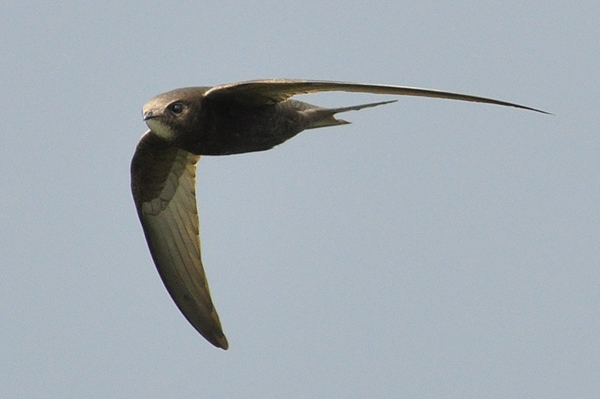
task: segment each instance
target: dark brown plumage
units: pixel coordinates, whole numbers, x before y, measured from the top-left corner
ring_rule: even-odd
[[[143,117],[150,129],[142,136],[134,155],[131,167],[132,190],[135,204],[153,260],[168,291],[180,310],[197,331],[215,346],[227,349],[228,344],[212,301],[201,261],[198,220],[195,193],[195,171],[200,155],[223,155],[266,150],[284,142],[304,130],[349,123],[334,117],[336,113],[376,106],[392,102],[388,101],[341,108],[328,109],[289,99],[296,94],[329,91],[339,91],[432,97],[509,106],[543,113],[547,112],[525,106],[481,97],[418,88],[319,81],[283,80],[263,80],[221,85],[214,87],[193,87],[174,90],[154,97],[143,107]]]

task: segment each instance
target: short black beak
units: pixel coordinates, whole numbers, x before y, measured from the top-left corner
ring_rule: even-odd
[[[155,117],[157,116],[155,115],[154,115],[152,111],[148,111],[148,112],[143,113],[143,120],[146,121]]]

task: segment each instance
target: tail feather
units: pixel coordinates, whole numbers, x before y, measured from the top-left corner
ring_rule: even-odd
[[[323,127],[347,124],[351,123],[341,119],[336,119],[334,115],[338,113],[350,111],[355,111],[367,108],[396,102],[398,100],[391,100],[389,101],[385,101],[338,108],[324,108],[316,107],[307,109],[301,112],[306,116],[309,123],[306,129],[318,128]]]

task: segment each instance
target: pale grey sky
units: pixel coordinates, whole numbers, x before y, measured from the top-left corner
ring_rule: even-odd
[[[592,2],[397,2],[264,1],[104,2],[95,6],[69,0],[53,5],[35,0],[2,4],[0,31],[0,130],[4,139],[0,151],[0,220],[4,228],[0,230],[0,391],[3,397],[92,398],[596,398],[600,389],[600,206],[600,74],[600,6]],[[145,128],[140,107],[153,95],[181,86],[208,85],[267,77],[323,79],[419,86],[486,96],[542,108],[557,116],[487,105],[405,97],[397,103],[343,115],[353,125],[309,131],[268,152],[222,157],[203,157],[198,167],[198,192],[204,264],[230,348],[227,352],[212,347],[188,324],[166,293],[150,257],[129,191],[129,161]],[[343,93],[301,98],[323,106],[342,106],[389,98]]]

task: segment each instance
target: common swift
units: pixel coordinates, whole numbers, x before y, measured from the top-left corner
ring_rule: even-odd
[[[151,255],[165,286],[179,309],[196,330],[215,346],[227,349],[228,344],[211,298],[200,255],[199,224],[195,194],[195,181],[196,165],[201,155],[225,155],[267,150],[286,141],[304,130],[350,123],[336,118],[335,114],[391,103],[396,100],[370,103],[340,108],[324,108],[290,99],[294,95],[318,92],[337,91],[430,97],[508,106],[543,113],[547,112],[530,107],[483,97],[411,87],[322,81],[272,79],[251,81],[208,87],[195,87],[181,88],[158,95],[147,102],[143,108],[143,118],[149,128],[139,141],[131,165],[131,183],[134,200]]]

